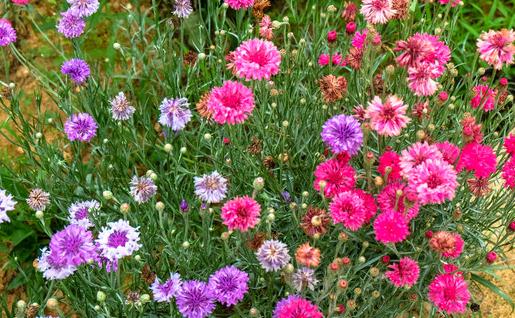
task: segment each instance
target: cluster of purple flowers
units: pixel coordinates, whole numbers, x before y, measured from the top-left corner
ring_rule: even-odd
[[[99,0],[66,0],[70,4],[70,8],[66,11],[61,13],[61,17],[58,23],[57,28],[59,33],[63,34],[66,38],[70,38],[70,39],[79,37],[83,34],[86,24],[84,18],[90,16],[96,12],[99,8]]]

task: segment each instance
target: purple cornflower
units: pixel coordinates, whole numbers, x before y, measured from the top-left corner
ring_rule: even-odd
[[[70,11],[71,11],[75,14],[80,17],[85,17],[90,16],[96,12],[99,8],[99,1],[97,0],[67,0],[67,1],[71,6],[69,10]]]
[[[249,277],[247,273],[238,269],[236,266],[227,266],[220,269],[210,276],[209,283],[214,291],[218,301],[226,306],[231,306],[236,304],[244,298],[244,296],[248,291],[248,287]]]
[[[135,111],[135,109],[129,102],[123,92],[119,92],[117,96],[113,98],[110,102],[111,106],[112,117],[113,119],[121,121],[130,119]]]
[[[337,153],[346,152],[352,155],[356,154],[359,150],[363,141],[363,134],[359,122],[352,116],[345,115],[341,114],[333,117],[326,121],[323,127],[321,135],[323,142],[329,147],[333,153]]]
[[[227,190],[227,180],[223,177],[216,171],[215,171],[210,174],[205,174],[200,177],[194,177],[195,194],[203,201],[209,203],[218,203],[222,201],[226,196]]]
[[[88,201],[84,201],[76,202],[71,205],[68,210],[69,214],[69,219],[70,224],[75,224],[80,226],[86,229],[91,227],[94,225],[89,218],[90,213],[94,210],[100,210],[100,203],[95,200],[90,200]]]
[[[314,269],[308,268],[298,268],[292,276],[292,283],[293,287],[298,291],[296,292],[301,292],[307,289],[313,291],[315,286],[319,282],[316,278]]]
[[[46,247],[41,250],[42,254],[38,260],[38,265],[37,269],[42,273],[44,278],[50,280],[61,280],[71,275],[75,272],[77,268],[73,265],[67,264],[66,259],[64,259],[51,252]]]
[[[96,248],[93,242],[93,236],[91,232],[75,224],[72,224],[67,226],[62,230],[53,234],[50,241],[49,246],[52,254],[65,260],[68,265],[78,266],[97,258],[97,253]]]
[[[103,228],[96,241],[101,252],[101,256],[102,256],[111,261],[114,261],[130,255],[141,248],[141,244],[139,244],[139,233],[137,229],[129,225],[128,221],[123,220],[119,220],[115,222],[109,222],[106,227]]]
[[[70,77],[72,81],[79,85],[85,82],[90,75],[90,69],[88,64],[84,60],[76,58],[74,58],[65,62],[64,62],[61,68],[61,73]]]
[[[289,192],[288,191],[284,191],[280,193],[282,194],[281,195],[283,199],[286,203],[290,203],[292,200],[291,201],[291,196]]]
[[[4,19],[0,19],[0,47],[4,47],[16,41],[17,38],[16,31],[8,20]]]
[[[277,271],[283,268],[287,265],[291,258],[288,253],[288,249],[286,244],[276,240],[268,240],[263,242],[263,243],[256,253],[257,258],[263,268],[268,272],[273,271]]]
[[[134,199],[138,203],[144,203],[148,201],[155,195],[157,191],[157,187],[154,183],[152,179],[147,177],[141,177],[133,176],[133,177],[130,183],[130,192]]]
[[[181,98],[171,99],[165,98],[161,104],[160,107],[161,114],[159,119],[159,123],[164,126],[170,127],[174,131],[178,131],[182,130],[191,119],[192,114],[189,108],[189,104],[186,98]]]
[[[158,302],[170,302],[172,298],[177,295],[181,287],[182,282],[179,274],[175,273],[170,273],[170,277],[167,281],[161,284],[156,276],[155,282],[151,285],[151,289],[153,293],[154,300]]]
[[[174,9],[173,14],[178,17],[181,18],[185,18],[189,16],[193,11],[192,5],[190,0],[176,0]]]
[[[26,201],[30,208],[35,211],[44,211],[49,204],[50,202],[50,197],[49,193],[46,192],[39,188],[35,188],[30,191],[30,192],[28,197]]]
[[[213,311],[215,307],[216,296],[215,293],[207,283],[194,280],[183,282],[181,289],[176,296],[176,303],[179,310],[182,315],[187,318],[203,318],[209,316]]]
[[[76,114],[72,114],[67,120],[64,125],[64,131],[71,142],[77,140],[83,142],[89,142],[96,134],[97,128],[97,124],[94,119],[90,114],[86,113],[80,113]]]
[[[188,202],[184,199],[182,199],[179,206],[181,211],[184,213],[188,212],[189,211],[189,207]]]
[[[84,31],[86,24],[84,20],[73,12],[72,9],[61,13],[61,17],[57,26],[58,32],[62,34],[67,38],[76,38],[82,35]]]
[[[13,199],[12,195],[8,194],[5,190],[1,189],[0,190],[0,224],[4,222],[10,222],[10,219],[7,214],[8,211],[13,211],[17,202]]]

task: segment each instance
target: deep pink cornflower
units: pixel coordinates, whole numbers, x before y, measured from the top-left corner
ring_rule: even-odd
[[[457,178],[457,174],[453,166],[452,166],[442,159],[428,159],[410,171],[408,178],[408,190],[411,191],[417,195],[418,201],[421,205],[430,204],[440,204],[448,200],[452,200],[455,195],[455,191],[458,185]]]
[[[26,5],[31,1],[29,0],[12,0],[12,3],[18,5],[22,6]]]
[[[438,94],[438,99],[442,102],[444,102],[448,100],[449,96],[447,92],[445,91],[443,91]]]
[[[407,220],[402,213],[396,212],[394,210],[380,213],[374,221],[373,226],[374,231],[376,240],[384,244],[393,243],[397,243],[405,240],[410,233],[409,229],[409,225]]]
[[[393,9],[392,0],[363,0],[362,5],[360,11],[363,15],[366,21],[371,24],[384,24],[394,17],[396,10]]]
[[[296,295],[291,295],[287,298],[283,299],[277,303],[275,308],[273,312],[272,318],[323,318],[323,314],[319,310],[317,305],[315,305],[308,300]]]
[[[439,3],[443,5],[450,3],[451,5],[451,7],[456,7],[456,6],[461,4],[462,2],[462,0],[439,0]]]
[[[356,231],[364,225],[376,212],[377,207],[376,207],[374,202],[369,200],[363,191],[353,190],[341,192],[334,197],[329,208],[331,217],[334,224],[342,223],[344,226],[352,231]]]
[[[420,63],[415,66],[408,68],[408,86],[411,91],[417,96],[428,96],[432,95],[436,92],[437,88],[437,82],[434,80],[439,77],[439,71],[438,67],[433,64],[425,63]]]
[[[438,149],[442,155],[444,160],[448,163],[452,165],[454,165],[456,161],[458,158],[460,152],[460,148],[457,146],[447,141],[443,141],[445,142],[440,142],[435,144]]]
[[[254,95],[251,89],[238,82],[232,81],[225,81],[221,87],[215,87],[211,90],[207,104],[207,108],[212,114],[214,120],[220,124],[227,124],[231,125],[243,123],[252,112],[255,106],[254,101]]]
[[[327,41],[330,43],[332,43],[336,41],[337,39],[337,34],[336,30],[332,30],[328,32],[327,37]]]
[[[409,257],[404,257],[399,260],[398,264],[397,262],[388,266],[390,270],[385,273],[385,277],[396,287],[405,287],[410,288],[415,284],[419,277],[420,269],[416,261]]]
[[[337,157],[328,160],[318,165],[314,173],[315,179],[313,186],[318,191],[320,191],[320,182],[325,180],[326,184],[324,190],[324,195],[329,198],[331,198],[342,191],[349,190],[355,186],[355,170],[349,165],[347,160],[343,160]]]
[[[508,229],[513,232],[515,231],[515,221],[513,221],[508,225]]]
[[[225,2],[231,8],[235,10],[246,9],[250,7],[254,4],[254,0],[224,0],[224,4]]]
[[[409,178],[410,174],[410,171],[429,159],[437,160],[439,159],[443,159],[442,155],[436,146],[425,143],[417,142],[401,152],[401,156],[399,164],[401,169],[401,173],[405,178]]]
[[[270,80],[271,76],[278,74],[281,61],[281,54],[275,45],[269,41],[255,38],[255,39],[244,41],[234,52],[234,66],[235,74],[239,77],[247,80],[261,80],[263,79]]]
[[[319,66],[325,66],[329,64],[330,60],[331,59],[329,54],[324,54],[326,53],[319,55],[318,62]]]
[[[259,219],[261,208],[259,204],[253,199],[247,196],[237,197],[226,202],[222,208],[221,215],[223,222],[228,228],[230,230],[238,230],[242,232],[246,232],[250,229],[254,228],[259,221]]]
[[[400,156],[396,152],[389,150],[391,151],[386,151],[379,157],[378,172],[386,178],[387,183],[397,180],[401,179],[401,171],[399,163],[400,161]],[[387,167],[389,171],[387,174]]]
[[[405,115],[408,107],[401,99],[394,95],[389,95],[383,104],[380,97],[376,96],[368,104],[366,117],[370,119],[370,127],[380,135],[390,136],[396,136],[400,135],[402,129],[406,127],[411,120],[410,118]]]
[[[366,42],[367,35],[367,31],[365,28],[364,30],[356,32],[353,37],[351,41],[351,45],[355,48],[359,50],[363,50]]]
[[[503,77],[499,79],[499,84],[504,87],[505,86],[509,85],[507,84],[509,83],[507,78],[505,77]]]
[[[515,157],[511,157],[504,165],[502,169],[502,177],[504,181],[504,187],[506,188],[515,189]]]
[[[492,264],[496,261],[497,257],[497,254],[493,251],[491,251],[487,253],[485,258],[486,258],[487,263]]]
[[[489,88],[489,86],[485,85],[478,85],[473,88],[474,96],[470,102],[471,106],[475,109],[479,107],[483,108],[483,110],[487,112],[494,109],[496,101],[495,100],[497,95],[497,91]]]
[[[449,314],[460,313],[464,313],[467,308],[467,304],[471,297],[470,293],[469,293],[467,284],[462,275],[458,273],[444,273],[436,276],[434,280],[430,283],[429,288],[428,297],[438,309]]]
[[[356,32],[357,27],[355,22],[348,22],[346,25],[346,31],[348,34],[352,34]]]
[[[468,171],[473,172],[476,178],[487,178],[491,176],[496,170],[496,156],[493,150],[490,146],[484,145],[477,143],[468,143],[462,150],[461,155],[459,159],[456,167],[457,171],[461,171],[464,169]]]
[[[389,183],[378,195],[377,200],[381,212],[385,212],[392,211],[401,213],[409,221],[417,216],[419,212],[419,206],[418,202],[411,202],[408,198],[408,190],[406,184],[399,182]]]
[[[503,29],[499,31],[495,31],[491,30],[487,32],[482,32],[477,42],[477,46],[480,58],[498,70],[502,69],[503,64],[509,65],[513,63],[513,56],[515,53],[515,46],[513,43],[515,40],[515,32],[512,30]]]

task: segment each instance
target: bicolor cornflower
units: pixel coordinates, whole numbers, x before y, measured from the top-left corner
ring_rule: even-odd
[[[90,217],[91,212],[95,211],[100,209],[100,203],[95,200],[89,200],[87,201],[81,201],[73,203],[68,209],[69,215],[68,219],[71,224],[75,224],[87,229],[94,225],[91,220]]]
[[[136,109],[132,106],[123,92],[119,92],[114,98],[110,100],[111,110],[113,120],[124,121],[130,119],[133,115]]]
[[[11,194],[7,193],[5,189],[0,189],[0,224],[4,222],[10,222],[10,218],[8,217],[7,212],[12,211],[14,210],[17,203],[13,198]]]
[[[157,191],[157,187],[152,179],[144,176],[140,177],[134,175],[130,183],[130,193],[131,195],[137,203],[146,203],[155,195]]]
[[[163,283],[160,283],[159,279],[156,277],[154,282],[150,287],[152,291],[154,300],[157,302],[171,302],[172,298],[176,297],[181,288],[182,283],[180,275],[177,273],[170,273],[170,278]]]
[[[161,104],[160,109],[161,113],[159,119],[159,123],[164,126],[169,127],[176,132],[182,130],[191,119],[192,115],[191,111],[189,108],[189,104],[187,98],[165,98]]]
[[[225,178],[216,171],[209,174],[205,174],[200,177],[194,177],[195,194],[203,201],[207,203],[218,203],[225,199],[227,191],[227,179]]]
[[[35,188],[30,191],[30,192],[28,197],[26,201],[30,208],[35,211],[44,211],[46,208],[50,203],[50,194],[46,192],[39,188]]]
[[[282,242],[275,240],[268,240],[263,242],[263,243],[256,253],[259,262],[266,272],[277,271],[283,268],[287,265],[291,258],[288,253],[288,249],[286,244]]]
[[[117,260],[130,255],[141,248],[139,233],[138,229],[133,227],[125,220],[117,220],[119,221],[107,223],[107,227],[102,228],[96,241],[99,247],[102,256],[111,261]]]

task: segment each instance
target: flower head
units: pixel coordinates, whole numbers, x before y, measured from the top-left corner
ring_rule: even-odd
[[[325,182],[325,186],[323,189],[324,195],[330,199],[340,192],[354,188],[355,184],[355,170],[348,164],[348,160],[339,156],[338,157],[330,159],[318,165],[314,173],[315,179],[313,186],[317,191],[321,191],[320,185],[323,180]]]
[[[0,189],[0,224],[4,222],[8,222],[11,220],[10,219],[7,214],[8,211],[13,211],[17,202],[13,199],[12,195],[8,194],[4,189]]]
[[[412,169],[417,167],[424,162],[429,159],[437,160],[442,159],[442,155],[436,146],[423,143],[417,142],[401,152],[401,156],[399,164],[401,168],[401,173],[405,178],[409,178]]]
[[[235,305],[243,299],[248,290],[249,275],[245,272],[240,270],[234,266],[227,266],[220,269],[210,276],[209,283],[214,292],[216,299],[225,306],[231,306]]]
[[[75,114],[72,114],[66,121],[64,125],[64,131],[70,141],[75,141],[88,142],[94,137],[95,137],[98,126],[94,118],[90,114],[86,113],[79,113]]]
[[[93,242],[93,236],[91,232],[76,224],[70,224],[62,230],[57,232],[52,235],[49,245],[51,251],[54,256],[65,260],[68,265],[78,266],[88,262],[97,258],[97,253],[96,248]]]
[[[191,4],[191,0],[176,0],[174,6],[174,11],[171,13],[176,16],[180,18],[187,18],[193,11],[192,5]]]
[[[368,194],[359,190],[350,190],[341,192],[334,197],[329,208],[333,224],[342,223],[344,226],[352,231],[355,231],[362,227],[365,223],[369,221],[376,212],[377,208],[372,197]]]
[[[460,151],[459,147],[447,141],[443,142],[440,142],[435,144],[438,149],[442,155],[443,159],[444,160],[451,165],[454,165],[456,161],[458,158]]]
[[[17,37],[16,31],[8,20],[0,18],[0,47],[4,47],[16,41]]]
[[[253,111],[254,107],[254,95],[250,89],[241,83],[233,81],[225,81],[222,86],[213,88],[210,93],[207,105],[207,110],[212,113],[213,118],[217,123],[222,124],[226,123],[231,125],[243,123]]]
[[[227,191],[227,180],[216,171],[209,174],[205,174],[200,177],[194,177],[195,194],[203,201],[209,203],[218,203],[225,199]]]
[[[246,9],[252,6],[253,5],[255,0],[224,0],[224,4],[225,2],[231,8],[235,10],[244,9]]]
[[[66,278],[73,274],[76,271],[77,267],[69,263],[64,259],[54,253],[52,253],[46,248],[41,250],[41,255],[38,259],[38,271],[42,272],[45,279],[52,280],[61,280]]]
[[[96,241],[100,249],[102,256],[111,261],[114,261],[130,255],[141,248],[139,233],[137,229],[129,225],[127,221],[123,220],[119,220],[115,222],[108,222],[106,227],[102,228]]]
[[[186,98],[175,98],[173,99],[165,98],[161,104],[160,109],[161,113],[159,119],[159,123],[164,126],[169,127],[174,131],[178,131],[182,130],[191,119],[192,114],[189,108],[189,104]]]
[[[388,266],[390,270],[385,273],[385,277],[396,287],[411,287],[415,284],[419,277],[420,269],[416,261],[408,257],[404,257],[399,260],[398,264],[397,262]]]
[[[130,183],[130,193],[134,199],[138,203],[144,203],[148,201],[155,195],[157,191],[157,187],[152,179],[148,177],[144,177],[133,176],[133,177]]]
[[[179,310],[182,315],[187,318],[202,318],[207,317],[212,313],[215,308],[216,294],[210,285],[206,283],[194,280],[190,280],[183,283],[176,297],[176,303]]]
[[[435,80],[439,75],[439,71],[438,67],[432,64],[426,63],[421,63],[408,68],[408,86],[411,91],[417,96],[431,96],[436,92],[437,88],[437,83]]]
[[[370,118],[370,122],[371,128],[377,131],[379,135],[394,136],[400,135],[402,129],[405,128],[410,121],[410,118],[406,116],[407,105],[405,105],[401,99],[394,95],[389,95],[384,103],[381,100],[378,96],[375,96],[373,100],[368,104],[367,113],[367,118]]]
[[[503,29],[499,31],[495,31],[491,30],[487,32],[482,32],[477,42],[477,46],[480,58],[498,70],[502,69],[503,64],[509,65],[513,63],[513,56],[515,53],[515,46],[513,43],[515,40],[515,32],[512,30]]]
[[[355,155],[359,150],[363,141],[363,133],[359,123],[353,116],[340,114],[333,117],[326,121],[323,126],[321,136],[325,144],[335,153],[347,152],[351,155]]]
[[[71,5],[69,11],[73,12],[76,15],[80,17],[85,17],[90,16],[96,12],[99,8],[99,1],[97,0],[67,0],[67,2]]]
[[[32,210],[37,211],[44,211],[46,208],[50,203],[50,194],[46,192],[39,188],[35,188],[31,190],[27,199],[27,203]]]
[[[234,52],[234,66],[236,74],[239,77],[248,80],[261,80],[263,79],[270,80],[271,76],[278,74],[281,61],[281,54],[275,45],[270,41],[259,39],[252,39],[243,42]]]
[[[504,180],[504,187],[506,188],[515,189],[515,157],[511,157],[504,165],[502,169],[502,177]]]
[[[384,187],[377,197],[379,208],[382,212],[390,212],[392,211],[401,213],[405,218],[409,221],[417,216],[419,211],[419,204],[416,202],[411,202],[409,199],[408,190],[405,184],[400,182],[391,183]]]
[[[181,288],[182,283],[180,275],[177,273],[170,273],[170,278],[163,283],[160,283],[159,279],[156,277],[154,282],[150,287],[152,291],[154,300],[158,302],[171,302],[172,298],[176,297]]]
[[[510,135],[504,138],[504,147],[507,153],[513,156],[515,155],[515,134],[510,134]]]
[[[497,91],[491,89],[486,85],[478,85],[472,88],[474,93],[475,93],[474,97],[470,101],[471,106],[475,109],[479,107],[483,107],[483,110],[487,112],[494,109],[496,101],[495,100],[497,95]]]
[[[346,79],[342,76],[337,76],[331,74],[321,77],[318,82],[321,90],[324,102],[331,103],[342,99],[346,93],[347,89],[347,83]]]
[[[75,224],[80,226],[86,229],[94,226],[90,219],[90,212],[100,209],[100,203],[95,200],[90,200],[88,201],[82,201],[76,202],[71,205],[68,210],[69,214],[69,219],[70,224]]]
[[[384,24],[394,17],[396,12],[393,8],[391,0],[364,0],[361,7],[360,11],[363,15],[366,21],[371,24]]]
[[[458,313],[464,313],[467,307],[466,306],[471,297],[470,292],[469,294],[467,283],[459,273],[444,273],[436,276],[429,286],[428,298],[434,303],[437,308],[449,314]]]
[[[386,151],[379,157],[378,172],[385,177],[387,182],[390,182],[401,179],[401,171],[399,163],[400,161],[400,156],[396,152],[389,150],[391,151]]]
[[[298,264],[300,264],[306,267],[316,267],[319,265],[320,261],[320,249],[310,246],[309,242],[303,244],[298,247],[295,253],[295,258]]]
[[[461,156],[458,161],[456,169],[460,171],[464,169],[471,172],[474,172],[474,175],[478,178],[484,177],[486,178],[492,175],[496,170],[496,156],[493,150],[490,146],[484,145],[477,143],[468,143],[462,150]]]
[[[295,288],[297,292],[301,292],[307,289],[313,291],[315,287],[318,282],[315,275],[315,270],[310,268],[301,267],[294,272],[291,279],[293,287]]]
[[[84,31],[86,24],[84,20],[72,11],[69,10],[61,13],[61,17],[59,21],[57,26],[58,32],[62,34],[67,38],[76,38],[82,35]]]
[[[406,219],[401,213],[393,211],[387,211],[379,214],[375,220],[373,224],[376,240],[384,244],[393,243],[397,243],[405,240],[410,233],[408,224]]]
[[[291,258],[288,252],[287,245],[279,241],[275,240],[268,240],[263,242],[263,243],[256,253],[257,258],[261,265],[267,272],[276,271],[281,269],[287,265]]]
[[[323,318],[323,314],[320,312],[319,308],[308,300],[296,295],[291,295],[286,298],[278,302],[273,312],[272,318],[291,318],[295,317],[302,318]]]
[[[445,257],[454,259],[459,257],[463,251],[464,245],[464,241],[458,233],[454,233],[445,231],[440,231],[433,234],[429,242],[430,248],[440,253]]]
[[[325,210],[318,208],[310,206],[301,220],[301,224],[300,224],[306,235],[312,237],[316,235],[321,235],[325,234],[329,225],[330,219]]]
[[[80,85],[84,83],[90,75],[90,69],[88,64],[82,59],[74,58],[63,63],[61,69],[61,73],[70,77],[75,84]]]
[[[228,227],[229,230],[240,230],[241,232],[245,232],[254,227],[259,221],[261,207],[255,200],[247,196],[237,197],[226,202],[222,208],[221,216],[224,224]]]
[[[260,24],[259,25],[259,33],[261,37],[267,40],[271,40],[273,37],[273,31],[272,22],[270,16],[266,15],[264,15],[261,20]]]
[[[440,159],[436,160],[428,159],[414,169],[411,170],[408,179],[408,190],[416,194],[418,198],[418,202],[422,205],[429,204],[440,204],[448,200],[452,200],[454,197],[456,189],[458,185],[457,178],[457,174],[453,166]]]
[[[124,121],[130,119],[134,113],[135,109],[130,103],[123,92],[119,92],[114,98],[110,100],[111,110],[113,120]]]

